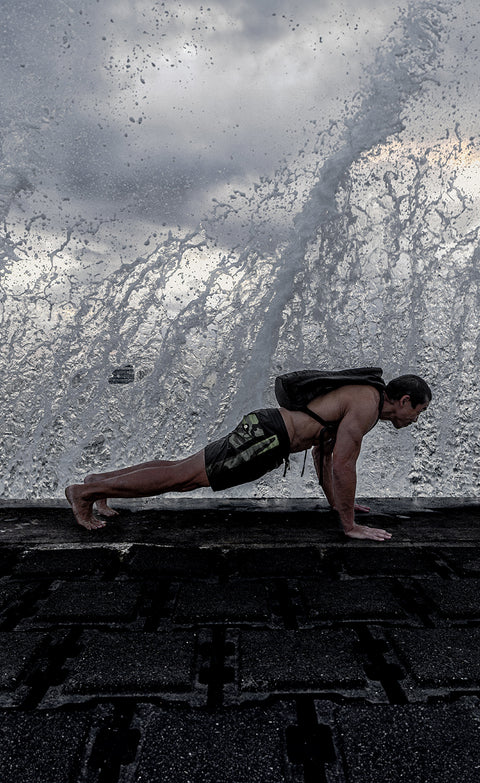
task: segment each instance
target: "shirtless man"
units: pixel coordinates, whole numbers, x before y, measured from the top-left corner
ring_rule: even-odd
[[[332,426],[326,427],[302,411],[290,411],[283,407],[260,410],[246,415],[230,434],[185,459],[176,461],[152,461],[111,472],[86,476],[84,484],[69,485],[66,489],[66,495],[78,523],[88,529],[102,528],[106,523],[94,516],[93,505],[103,517],[117,514],[107,504],[107,498],[134,498],[158,495],[171,491],[182,492],[209,486],[216,491],[254,480],[288,460],[289,454],[313,448],[313,458],[319,481],[331,507],[337,511],[345,534],[351,538],[383,541],[392,538],[387,531],[357,524],[354,515],[355,510],[369,510],[355,505],[356,465],[364,435],[380,420],[391,422],[396,429],[404,428],[417,421],[419,415],[427,409],[432,396],[430,389],[424,380],[414,375],[406,375],[389,382],[384,393],[369,385],[352,385],[344,386],[312,400],[307,407]]]

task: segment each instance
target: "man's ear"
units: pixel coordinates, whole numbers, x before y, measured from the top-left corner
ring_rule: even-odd
[[[411,402],[411,400],[410,395],[406,394],[400,398],[400,404],[403,406]]]

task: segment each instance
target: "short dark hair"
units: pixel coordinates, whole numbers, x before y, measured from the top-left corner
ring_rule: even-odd
[[[412,407],[415,408],[419,405],[431,401],[432,397],[432,393],[430,388],[426,382],[420,377],[412,374],[406,374],[391,380],[387,385],[385,391],[387,397],[391,400],[398,400],[405,395],[409,395]]]

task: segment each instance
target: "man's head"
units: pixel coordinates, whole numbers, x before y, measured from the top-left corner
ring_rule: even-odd
[[[405,427],[416,421],[421,412],[426,410],[432,398],[432,393],[430,388],[426,382],[420,377],[415,375],[407,374],[391,380],[386,386],[385,393],[386,400],[388,401],[390,410],[388,418],[397,429]]]

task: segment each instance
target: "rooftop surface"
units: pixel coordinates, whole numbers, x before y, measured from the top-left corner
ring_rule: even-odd
[[[480,502],[466,499],[371,500],[372,512],[361,521],[392,531],[392,541],[381,543],[354,541],[343,537],[334,514],[313,501],[207,501],[188,497],[134,510],[126,508],[103,529],[89,532],[76,525],[65,503],[6,502],[0,505],[0,783],[440,783],[477,783],[480,779],[480,553]]]

